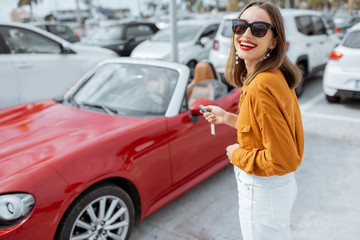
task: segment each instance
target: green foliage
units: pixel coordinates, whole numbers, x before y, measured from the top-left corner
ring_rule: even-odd
[[[37,4],[38,2],[38,0],[18,0],[18,2],[17,6],[20,7],[27,5],[29,5],[31,7],[32,4]]]

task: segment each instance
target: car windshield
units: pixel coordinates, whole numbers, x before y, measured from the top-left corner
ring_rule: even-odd
[[[226,20],[225,20],[222,28],[221,35],[228,38],[231,38],[232,30],[232,20],[230,19]]]
[[[114,25],[110,26],[100,27],[91,32],[90,34],[87,38],[87,39],[96,40],[118,40],[123,39],[124,29],[124,27],[120,25]]]
[[[98,67],[95,71],[75,93],[66,100],[78,107],[89,108],[93,108],[97,110],[101,109],[107,112],[111,111],[120,115],[127,116],[163,116],[166,111],[179,76],[178,72],[174,70],[160,67],[145,65],[122,63],[109,63]]]
[[[198,25],[182,25],[178,26],[178,39],[176,39],[180,42],[184,42],[189,41],[195,38],[196,35],[200,30],[202,26]],[[168,28],[158,32],[153,36],[151,40],[153,41],[160,42],[170,42],[171,36],[171,30],[172,29]]]
[[[71,29],[70,27],[61,25],[49,25],[48,29],[49,29],[50,32],[61,37],[62,38],[70,42],[75,42],[79,41],[79,40]]]
[[[349,33],[349,34],[346,38],[343,43],[343,46],[351,48],[360,48],[360,30],[356,31],[354,31]]]

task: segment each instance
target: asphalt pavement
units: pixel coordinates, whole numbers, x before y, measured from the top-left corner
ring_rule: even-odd
[[[305,137],[305,149],[302,163],[296,174],[298,186],[298,194],[292,213],[292,226],[294,240],[355,240],[360,239],[360,209],[359,205],[360,193],[360,100],[346,99],[339,104],[328,104],[322,92],[322,76],[313,77],[307,84],[304,93],[299,99],[302,113]],[[142,222],[136,225],[131,239],[141,240],[242,240],[238,216],[237,193],[233,167],[230,165],[225,168],[148,217]]]

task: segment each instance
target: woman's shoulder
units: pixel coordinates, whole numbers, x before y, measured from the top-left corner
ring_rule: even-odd
[[[260,89],[279,90],[284,90],[284,88],[288,88],[288,86],[284,77],[282,73],[279,69],[276,69],[276,70],[265,72],[260,73],[253,79],[252,84],[255,89]]]

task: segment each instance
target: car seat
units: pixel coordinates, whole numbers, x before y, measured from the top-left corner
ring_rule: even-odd
[[[198,98],[203,98],[208,99],[214,101],[227,94],[227,89],[225,85],[219,80],[214,76],[217,76],[215,71],[210,62],[200,62],[195,66],[194,73],[194,77],[192,81],[188,84],[187,89],[187,93],[189,105],[190,105]]]

